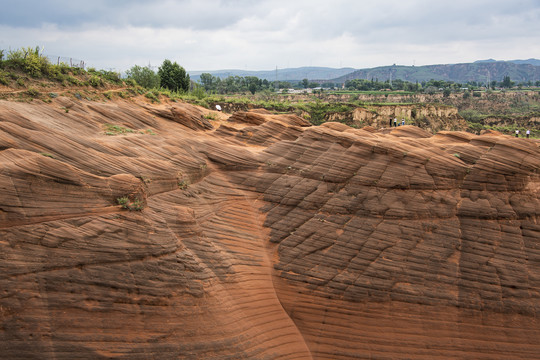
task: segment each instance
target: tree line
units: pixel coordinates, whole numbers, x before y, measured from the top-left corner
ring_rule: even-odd
[[[392,81],[388,80],[382,82],[377,79],[365,80],[367,79],[357,79],[347,80],[344,85],[345,89],[350,90],[367,91],[390,90],[401,90],[415,92],[423,92],[432,93],[440,90],[447,91],[456,91],[464,89],[473,89],[481,87],[485,87],[493,89],[498,88],[511,88],[517,85],[511,80],[509,76],[505,76],[502,81],[492,81],[488,84],[483,84],[475,81],[471,81],[466,83],[457,83],[452,81],[436,80],[432,79],[428,81],[416,82],[415,83],[397,79]],[[540,81],[531,82],[516,84],[519,86],[540,86]]]
[[[303,89],[320,87],[329,89],[340,88],[342,84],[337,84],[330,82],[315,83],[305,79],[298,81],[270,81],[253,76],[232,76],[222,79],[207,73],[201,74],[199,83],[192,82],[188,74],[183,67],[166,59],[156,73],[149,67],[134,66],[126,73],[128,78],[134,80],[140,85],[148,89],[159,88],[164,88],[174,91],[186,92],[196,87],[200,87],[209,93],[224,94],[245,93],[250,92],[254,94],[258,92],[292,88]],[[402,91],[433,93],[441,90],[446,93],[467,89],[471,90],[479,87],[496,88],[513,88],[516,84],[506,75],[501,82],[492,81],[488,84],[483,84],[473,81],[462,84],[451,81],[435,80],[411,82],[399,79],[382,81],[375,79],[368,80],[364,79],[355,79],[347,80],[344,84],[345,90],[357,91],[404,90]],[[540,81],[518,84],[522,86],[540,86]]]
[[[149,66],[143,67],[136,65],[126,72],[127,78],[135,81],[139,85],[145,88],[151,89],[158,88],[163,88],[179,92],[188,92],[191,86],[191,82],[188,72],[176,62],[172,62],[166,58],[158,69],[157,73],[152,70]]]

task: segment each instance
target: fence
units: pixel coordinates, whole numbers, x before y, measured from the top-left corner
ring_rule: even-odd
[[[60,65],[61,63],[69,65],[71,67],[75,67],[85,69],[86,66],[85,61],[78,59],[68,57],[64,57],[55,55],[50,55],[40,54],[40,56],[46,57],[51,64]],[[6,60],[11,50],[0,49],[0,60]]]
[[[75,67],[85,69],[85,62],[82,60],[72,58],[64,57],[53,55],[44,55],[51,63],[52,64],[60,65],[62,63],[69,65],[71,67]]]

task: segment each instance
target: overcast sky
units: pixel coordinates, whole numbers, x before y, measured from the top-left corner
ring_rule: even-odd
[[[290,67],[315,66],[364,68],[388,65],[423,65],[468,62],[490,58],[505,60],[540,58],[540,0],[384,0],[260,0],[256,1],[240,0],[94,0],[88,1],[66,0],[0,0],[0,50],[40,45],[46,54],[77,58],[98,69],[125,70],[136,64],[159,66],[165,58],[176,61],[189,71],[226,69],[267,70]]]

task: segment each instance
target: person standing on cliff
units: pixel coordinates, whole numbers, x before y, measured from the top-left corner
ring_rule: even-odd
[[[392,119],[390,116],[389,123],[389,127],[392,127]]]
[[[397,127],[397,118],[394,118],[394,127]]]
[[[405,120],[406,119],[402,118],[402,122],[401,123],[403,127],[405,124]]]
[[[519,136],[519,130],[515,130],[515,137],[518,138]]]
[[[529,138],[530,134],[530,130],[527,130],[526,133],[526,138]]]

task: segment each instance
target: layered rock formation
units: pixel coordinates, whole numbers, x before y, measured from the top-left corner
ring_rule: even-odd
[[[540,348],[540,205],[539,142],[490,134],[479,136],[458,132],[441,132],[434,136],[411,125],[381,131],[352,129],[336,122],[313,128],[299,117],[252,112],[234,114],[229,121],[207,121],[206,110],[183,104],[150,106],[128,101],[100,103],[57,98],[52,104],[27,104],[0,100],[0,358],[74,358],[311,359],[383,358],[537,358]]]
[[[396,119],[400,122],[405,118],[408,125],[415,125],[433,133],[441,131],[457,130],[464,131],[469,127],[466,122],[458,113],[457,108],[443,105],[427,104],[417,104],[413,105],[373,105],[366,108],[359,107],[349,112],[329,114],[326,120],[333,122],[344,122],[356,127],[360,127],[371,126],[376,128],[389,127],[389,119]]]

